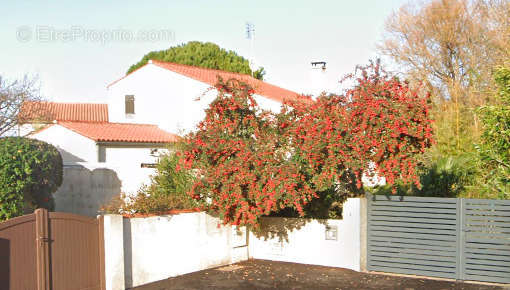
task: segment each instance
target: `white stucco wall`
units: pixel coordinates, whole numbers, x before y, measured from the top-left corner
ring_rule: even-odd
[[[112,229],[111,219],[105,220],[110,226],[108,231],[105,223],[105,252],[106,268],[113,273],[107,273],[107,281],[114,281],[119,276],[120,267],[114,267],[115,261],[119,261],[119,255],[123,254],[124,287],[129,288],[179,275],[228,264],[248,259],[246,240],[246,233],[239,234],[230,226],[218,226],[219,220],[203,213],[189,213],[141,218],[123,218],[123,230],[116,230]],[[118,251],[119,231],[122,231],[123,249],[122,253]],[[108,289],[120,289],[118,285],[109,284]],[[122,283],[122,279],[117,279],[117,283]],[[118,223],[112,226],[119,227]],[[112,245],[117,245],[115,249]]]
[[[31,135],[30,138],[44,141],[53,145],[58,149],[62,156],[64,165],[76,165],[85,162],[97,162],[97,149],[96,142],[55,123],[49,127]]]
[[[68,164],[64,166],[64,177],[62,185],[54,194],[56,210],[59,211],[91,216],[99,214],[100,208],[107,203],[115,196],[121,193],[129,195],[135,195],[142,186],[150,184],[150,176],[156,173],[156,169],[152,168],[142,168],[140,163],[156,163],[156,157],[151,156],[150,152],[153,147],[130,148],[128,147],[106,147],[106,162],[102,163],[96,162],[77,162],[74,164]],[[163,153],[167,149],[158,149]]]
[[[157,157],[151,155],[151,149],[158,149],[158,152],[167,152],[167,150],[163,148],[151,147],[142,147],[138,148],[130,147],[118,147],[106,146],[106,162],[103,163],[105,167],[114,170],[122,183],[121,188],[123,193],[130,195],[137,193],[141,186],[150,184],[150,176],[155,174],[156,170],[152,168],[142,168],[141,163],[157,163]]]
[[[238,231],[232,226],[218,226],[219,220],[203,212],[148,217],[144,218],[123,218],[117,215],[106,215],[104,220],[105,224],[105,249],[107,289],[121,289],[133,287],[196,271],[243,261],[251,258],[339,267],[360,271],[361,257],[361,198],[349,198],[344,205],[343,220],[313,220],[274,218],[263,218],[263,223],[270,226],[265,230],[284,231],[299,225],[299,229],[286,231],[286,240],[257,238],[253,233],[249,233],[247,238],[245,227]],[[326,240],[326,226],[337,229],[337,240]]]
[[[280,112],[282,105],[281,103],[271,99],[258,95],[254,95],[255,100],[261,109],[266,110],[273,111],[271,112],[276,113]]]
[[[122,79],[108,88],[108,105],[110,122],[157,124],[161,128],[170,132],[179,134],[193,130],[198,123],[205,117],[205,110],[218,93],[214,90],[210,90],[210,85],[195,80],[152,64],[148,64]],[[255,96],[256,100],[263,109],[277,111],[281,108],[281,103],[259,96]],[[135,115],[127,119],[125,113],[125,95],[135,95]]]
[[[347,268],[353,270],[360,271],[360,250],[361,246],[360,231],[360,198],[350,198],[344,204],[342,220],[312,220],[306,223],[301,219],[267,218],[263,218],[263,223],[270,225],[276,230],[285,228],[284,224],[291,225],[301,225],[301,228],[288,232],[288,240],[276,238],[269,239],[259,238],[250,232],[249,241],[249,250],[250,258],[318,265]],[[330,226],[337,227],[337,240],[326,240],[326,226]]]

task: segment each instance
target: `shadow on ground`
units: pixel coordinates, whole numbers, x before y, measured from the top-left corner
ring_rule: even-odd
[[[240,263],[196,272],[145,285],[134,288],[136,290],[190,289],[379,289],[395,289],[416,290],[423,289],[432,290],[439,289],[486,290],[503,288],[495,286],[456,282],[414,278],[355,272],[347,269],[260,260],[251,260]]]

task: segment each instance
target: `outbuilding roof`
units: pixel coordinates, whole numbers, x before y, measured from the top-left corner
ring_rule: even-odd
[[[179,136],[165,131],[161,129],[156,125],[146,124],[116,123],[97,123],[75,122],[58,122],[58,124],[70,130],[97,142],[123,142],[146,143],[172,143],[179,140]]]
[[[108,122],[109,119],[108,114],[108,108],[107,104],[77,103],[61,103],[53,102],[31,101],[27,101],[22,104],[19,116],[22,123],[31,123],[36,122],[47,123],[55,121],[68,121],[75,122],[73,121],[86,122]]]

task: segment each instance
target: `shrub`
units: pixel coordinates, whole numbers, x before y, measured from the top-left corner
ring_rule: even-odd
[[[46,208],[50,210],[54,210],[54,201],[52,195],[62,183],[63,173],[63,168],[61,155],[55,147],[47,143],[36,140],[18,137],[6,137],[0,139],[0,220],[4,220],[21,215],[25,212],[34,210],[36,208]]]
[[[186,137],[187,147],[184,153],[183,164],[188,168],[195,168],[201,176],[196,180],[190,193],[194,198],[210,202],[210,209],[217,212],[225,224],[259,226],[259,217],[289,208],[302,216],[306,216],[306,209],[324,212],[324,208],[329,209],[333,202],[341,202],[353,192],[335,190],[340,185],[354,185],[362,191],[362,174],[376,172],[391,185],[398,183],[420,185],[416,169],[418,162],[416,157],[424,152],[433,143],[431,121],[429,113],[429,95],[419,87],[415,87],[390,76],[383,72],[377,63],[360,69],[360,73],[347,77],[356,84],[343,95],[322,95],[315,101],[304,99],[286,104],[278,115],[260,109],[253,96],[253,89],[238,80],[233,79],[216,84],[219,94],[206,111],[206,117],[198,126],[197,130]],[[326,203],[313,205],[316,198]]]
[[[451,198],[464,196],[465,193],[472,183],[473,176],[476,174],[476,157],[469,154],[455,156],[447,156],[434,161],[427,165],[423,165],[419,169],[421,188],[411,185],[405,185],[398,182],[397,189],[397,194],[402,196],[407,195],[429,197],[446,197]],[[374,194],[390,195],[392,189],[388,186],[379,186],[369,190]]]
[[[483,177],[486,188],[496,194],[497,198],[506,199],[510,199],[510,65],[497,67],[494,74],[497,87],[496,99],[500,102],[496,105],[481,107],[478,112],[482,120],[484,129],[481,138],[481,143],[477,147],[483,166],[485,173]]]
[[[144,192],[151,195],[172,195],[182,201],[178,204],[175,205],[180,208],[194,205],[196,204],[188,204],[190,200],[187,194],[191,188],[191,186],[194,181],[194,176],[191,171],[183,170],[177,170],[179,158],[175,152],[161,156],[156,168],[157,170],[155,175],[151,177],[151,185],[141,190]]]

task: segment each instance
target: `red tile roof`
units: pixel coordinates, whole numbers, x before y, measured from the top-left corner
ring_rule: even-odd
[[[281,103],[286,99],[293,100],[302,100],[309,101],[310,99],[292,91],[256,79],[249,75],[199,67],[160,61],[152,60],[152,64],[202,82],[214,86],[218,80],[218,76],[225,80],[235,78],[248,84],[253,88],[256,94]],[[122,78],[108,85],[108,87],[112,85],[126,77],[127,75]]]
[[[58,124],[81,135],[98,142],[127,142],[150,143],[170,143],[175,142],[180,138],[176,135],[165,131],[155,125],[143,124],[117,123],[97,123],[75,122],[58,122]]]
[[[28,101],[22,104],[20,115],[21,122],[51,122],[55,120],[58,121],[95,122],[108,122],[108,108],[107,104],[74,103],[39,102],[35,101]]]

